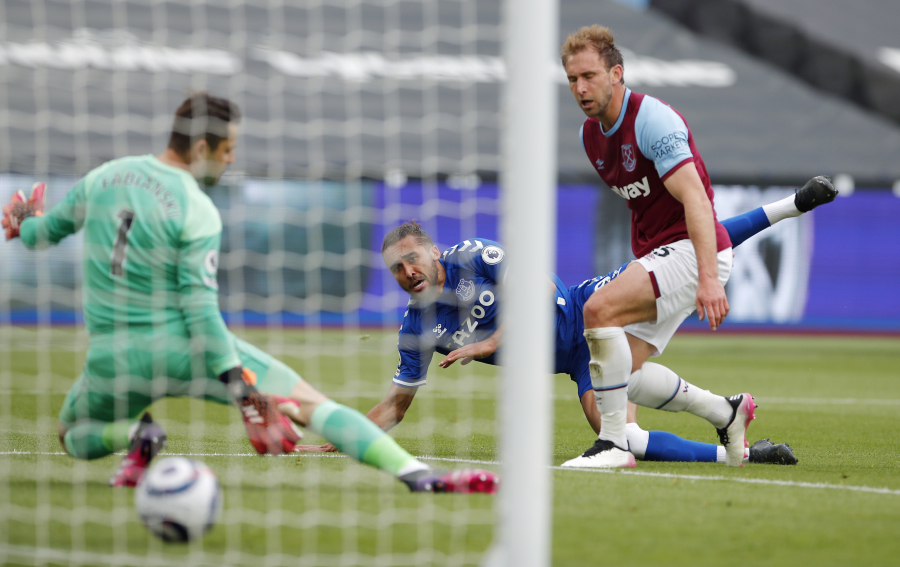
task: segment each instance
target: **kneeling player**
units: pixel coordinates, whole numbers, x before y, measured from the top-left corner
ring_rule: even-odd
[[[394,475],[415,491],[494,492],[499,480],[493,472],[477,470],[437,472],[402,450],[390,436],[358,412],[327,399],[285,365],[235,337],[227,329],[218,308],[216,275],[221,234],[221,217],[208,196],[202,192],[197,182],[215,183],[234,158],[239,111],[231,102],[198,92],[178,108],[168,147],[160,156],[149,155],[116,159],[90,172],[54,207],[43,214],[43,184],[37,184],[27,202],[20,191],[3,210],[7,240],[20,236],[26,247],[42,249],[84,228],[84,316],[91,340],[83,372],[66,397],[60,416],[59,435],[62,445],[74,458],[94,459],[128,447],[129,452],[110,484],[134,486],[166,440],[165,432],[144,410],[157,399],[168,396],[191,396],[226,404],[235,402],[241,410],[250,440],[259,454],[292,452],[299,438],[290,421],[313,430],[354,458]]]

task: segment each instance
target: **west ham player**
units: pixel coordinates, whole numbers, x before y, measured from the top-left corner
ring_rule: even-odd
[[[3,209],[7,240],[19,236],[28,248],[44,248],[84,229],[84,315],[90,338],[85,367],[66,397],[59,418],[59,441],[74,458],[95,459],[126,448],[130,449],[110,485],[134,486],[167,438],[164,431],[144,410],[154,401],[165,396],[193,396],[225,404],[236,402],[242,411],[250,440],[259,453],[291,452],[299,438],[287,418],[322,435],[356,459],[394,475],[413,491],[494,492],[498,478],[488,470],[436,471],[408,454],[387,434],[360,413],[326,398],[286,365],[229,333],[218,307],[216,276],[222,225],[218,211],[198,183],[214,183],[234,159],[239,111],[232,102],[200,92],[185,100],[177,110],[168,147],[162,154],[128,157],[111,161],[90,172],[54,207],[43,214],[43,184],[36,185],[29,201],[19,191]]]
[[[469,239],[441,253],[426,232],[417,223],[405,223],[385,236],[382,249],[384,261],[401,287],[411,295],[399,336],[400,361],[390,389],[384,400],[369,411],[367,417],[387,431],[402,420],[419,387],[425,386],[427,369],[434,352],[445,354],[440,366],[446,368],[459,359],[463,365],[473,360],[493,364],[502,336],[497,317],[502,300],[497,289],[505,264],[505,253],[498,243],[483,239]],[[622,273],[628,263],[613,272],[567,289],[557,277],[552,277],[556,309],[555,372],[568,374],[578,386],[578,395],[586,417],[596,433],[601,430],[601,418],[595,402],[589,368],[590,356],[583,332],[582,308],[587,299]],[[647,363],[632,375],[628,397],[638,404],[668,411],[686,411],[705,418],[710,401],[723,398],[691,385],[663,365]],[[736,244],[785,218],[797,216],[821,203],[830,202],[836,195],[825,178],[814,178],[793,196],[724,221]],[[666,432],[644,432],[631,417],[627,430],[627,440],[634,454],[648,460],[717,462],[725,459],[724,448],[685,440]],[[789,446],[762,440],[748,450],[750,462],[797,463]],[[330,451],[335,447],[327,444],[322,446],[300,446],[297,450]]]
[[[616,279],[588,297],[584,305],[584,332],[590,351],[590,373],[602,426],[598,439],[584,454],[563,464],[567,467],[634,467],[636,462],[626,443],[627,394],[630,376],[642,368],[648,357],[661,354],[682,321],[696,308],[700,319],[708,318],[710,329],[716,330],[730,310],[724,289],[732,268],[732,243],[724,226],[716,220],[710,180],[684,117],[658,99],[633,92],[625,86],[623,60],[608,29],[594,25],[570,34],[560,52],[572,94],[587,117],[580,134],[590,162],[612,191],[627,201],[632,220],[632,250],[637,260],[629,264]],[[703,411],[718,430],[721,442],[726,448],[728,466],[742,466],[746,429],[754,415],[755,404],[747,392],[730,398],[710,398]]]

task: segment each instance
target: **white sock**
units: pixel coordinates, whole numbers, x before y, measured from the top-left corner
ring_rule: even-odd
[[[403,467],[398,471],[397,476],[400,477],[410,473],[422,470],[427,470],[431,467],[420,461],[416,460],[408,464]]]
[[[632,363],[630,348],[623,327],[603,327],[584,330],[591,356],[590,373],[598,410],[601,415],[601,429],[599,439],[613,441],[619,448],[627,449],[626,427],[628,393],[627,389]]]
[[[129,443],[134,440],[135,436],[140,425],[140,420],[138,419],[132,422],[129,426],[127,434],[128,436]]]
[[[803,214],[796,206],[794,201],[795,197],[792,195],[781,200],[765,205],[762,207],[771,225],[787,218],[797,217]]]
[[[652,362],[645,362],[642,368],[631,374],[628,386],[628,400],[640,406],[656,409],[663,409],[682,389],[681,380],[678,375],[666,367]],[[681,411],[667,408],[668,411]]]
[[[726,462],[726,450],[724,446],[717,446],[717,462],[722,463]],[[749,448],[745,448],[745,453],[744,457],[743,462],[749,462]]]
[[[645,456],[647,447],[649,443],[649,432],[641,429],[639,425],[635,423],[626,423],[626,436],[629,449],[636,458],[642,460]]]
[[[685,411],[707,420],[717,428],[726,427],[731,420],[734,410],[726,399],[689,383],[668,368],[652,362],[645,362],[642,368],[631,375],[628,387],[628,399],[639,405],[671,412],[680,412]]]

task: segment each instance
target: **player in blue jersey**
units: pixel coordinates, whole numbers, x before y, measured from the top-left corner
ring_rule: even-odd
[[[400,286],[411,295],[399,335],[400,361],[387,396],[366,415],[387,431],[402,420],[418,389],[426,384],[426,372],[435,351],[445,355],[439,366],[446,368],[458,360],[464,365],[472,360],[495,364],[495,355],[502,339],[498,316],[499,304],[497,285],[504,277],[504,249],[495,242],[484,239],[467,240],[441,253],[418,223],[407,223],[387,234],[382,247],[383,258]],[[555,275],[553,286],[556,306],[555,372],[568,374],[578,385],[578,393],[584,412],[595,433],[600,431],[600,415],[595,404],[589,369],[590,355],[583,334],[582,306],[591,295],[617,277],[627,264],[604,276],[567,289]],[[637,404],[669,411],[685,411],[707,419],[708,400],[722,398],[692,385],[664,366],[646,362],[631,378],[628,397]],[[635,422],[632,410],[627,431],[628,442],[635,456],[651,460],[692,461],[725,461],[724,448],[682,439],[669,433],[642,431]],[[782,219],[800,215],[807,201],[821,199],[819,183],[810,182],[795,195],[723,222],[735,245]],[[765,440],[756,443],[749,453],[751,462],[797,463],[789,446],[772,444]],[[317,447],[305,446],[300,450],[335,450],[330,444]]]

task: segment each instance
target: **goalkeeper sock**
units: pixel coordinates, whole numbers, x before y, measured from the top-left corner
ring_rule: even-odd
[[[120,450],[127,449],[130,444],[130,434],[137,424],[135,420],[123,420],[110,423],[85,420],[68,429],[64,437],[66,449],[71,456],[75,458],[89,460],[103,457]]]
[[[320,404],[314,411],[310,420],[309,429],[324,438],[342,452],[359,461],[397,476],[402,471],[406,473],[429,468],[401,448],[392,437],[359,412],[330,400]]]

